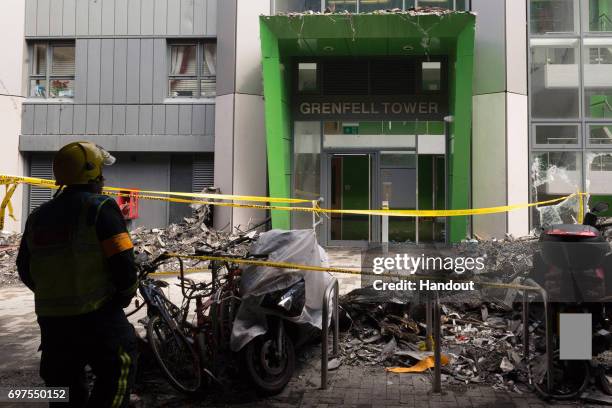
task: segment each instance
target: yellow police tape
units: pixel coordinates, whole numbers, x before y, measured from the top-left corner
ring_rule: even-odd
[[[371,272],[353,269],[317,266],[290,263],[286,262],[251,259],[218,256],[198,255],[183,255],[175,253],[167,253],[168,258],[177,258],[204,261],[212,261],[241,264],[268,267],[283,269],[299,270],[319,272],[329,272],[356,275],[361,275],[381,277],[389,277],[398,278],[406,280],[417,280],[424,279],[439,280],[446,279],[446,277],[422,275],[408,275],[388,274],[382,275]],[[541,288],[523,285],[488,282],[480,282],[453,278],[453,282],[463,283],[472,282],[476,285],[493,288],[504,289],[512,289],[534,291],[540,291]],[[149,275],[156,276],[169,276],[178,275],[181,271],[167,271],[165,272],[157,272]],[[196,273],[205,272],[209,270],[208,268],[185,269],[184,273]]]
[[[241,195],[220,194],[200,193],[174,192],[169,192],[149,190],[141,190],[128,188],[104,187],[104,190],[110,192],[116,192],[135,193],[139,195],[147,194],[185,197],[204,198],[224,200],[261,202],[280,203],[309,203],[313,200],[290,198],[281,198]],[[17,184],[21,183],[35,185],[42,187],[57,188],[54,180],[43,179],[39,178],[4,175],[0,175],[0,184]]]
[[[581,197],[587,194],[580,192],[554,199],[536,202],[472,209],[438,210],[409,210],[387,209],[364,210],[350,209],[331,209],[319,207],[318,202],[300,199],[215,194],[193,193],[160,192],[111,187],[105,187],[103,193],[108,195],[128,197],[134,195],[141,199],[155,200],[178,203],[194,204],[266,210],[297,211],[321,214],[351,214],[377,216],[406,217],[446,217],[480,215],[500,213],[538,206],[555,204],[577,196]],[[10,185],[27,184],[47,188],[58,189],[54,181],[37,178],[0,175],[0,185]],[[293,204],[298,203],[311,203],[312,207],[263,204],[250,204],[231,202],[229,201],[246,201]],[[170,196],[194,197],[199,198],[210,198],[214,200],[230,200],[228,201],[212,201],[189,198],[178,198]]]
[[[8,208],[8,214],[10,218],[16,221],[14,214],[13,208],[10,200],[16,189],[17,185],[13,184],[14,185],[5,185],[6,194],[4,198],[0,204],[0,231],[4,229],[5,217],[5,213]]]

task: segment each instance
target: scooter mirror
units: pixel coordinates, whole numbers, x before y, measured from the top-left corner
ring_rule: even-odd
[[[608,211],[609,207],[609,204],[605,202],[599,202],[595,204],[592,210],[592,212],[597,213],[605,212]]]

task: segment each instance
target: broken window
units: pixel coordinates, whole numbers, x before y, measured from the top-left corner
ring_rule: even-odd
[[[533,152],[531,175],[534,201],[545,201],[563,197],[581,191],[582,181],[582,161],[580,152],[562,151],[549,151],[545,152]],[[578,214],[579,202],[577,197],[573,197],[557,204],[538,207],[534,210],[533,226],[544,226],[565,223],[574,223],[579,219]]]
[[[612,151],[600,151],[596,152],[588,152],[586,155],[587,164],[586,168],[587,172],[586,182],[589,195],[589,206],[592,206],[598,202],[604,201],[612,206]],[[603,215],[612,216],[612,212],[609,211]]]

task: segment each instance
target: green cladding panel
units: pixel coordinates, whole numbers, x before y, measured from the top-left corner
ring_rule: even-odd
[[[291,128],[289,64],[293,57],[389,56],[449,55],[450,68],[450,107],[454,120],[450,127],[451,139],[449,167],[449,204],[452,209],[470,208],[470,176],[472,80],[475,16],[466,12],[450,12],[440,15],[433,14],[413,15],[409,13],[369,14],[341,14],[278,16],[260,16],[261,45],[262,49],[269,187],[271,197],[289,197],[291,193]],[[458,241],[466,236],[468,228],[468,217],[451,218],[450,235],[452,241]],[[274,228],[290,229],[290,214],[279,211],[272,214],[272,224]]]

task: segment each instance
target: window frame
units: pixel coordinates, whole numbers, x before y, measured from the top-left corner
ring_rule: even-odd
[[[76,43],[72,41],[35,40],[37,41],[28,41],[27,45],[28,47],[29,64],[28,71],[27,98],[39,100],[60,100],[73,101],[76,93],[75,85],[76,81]],[[72,47],[74,50],[75,60],[74,58],[75,72],[72,76],[64,75],[52,75],[53,59],[53,49],[56,47]],[[73,84],[73,97],[51,97],[51,80],[70,80]],[[46,49],[45,61],[46,67],[44,76],[33,72],[34,64],[34,52],[36,45],[45,45]],[[46,81],[45,96],[32,95],[32,81],[41,80]]]
[[[534,150],[544,151],[581,149],[583,147],[584,137],[582,134],[580,123],[572,122],[535,122],[531,124],[531,139],[533,151]],[[547,126],[551,127],[556,126],[568,126],[575,127],[577,132],[577,142],[573,144],[566,143],[560,144],[547,144],[537,143],[537,127],[547,127]]]
[[[167,89],[166,98],[173,100],[187,99],[190,100],[208,100],[216,98],[216,93],[217,75],[204,75],[203,71],[204,65],[204,51],[205,45],[212,44],[217,46],[216,40],[178,40],[176,41],[168,41],[167,46]],[[195,75],[175,74],[171,74],[172,54],[172,47],[179,46],[196,46],[196,70]],[[170,84],[172,80],[196,80],[196,96],[175,96],[171,94],[171,89]],[[202,96],[202,81],[214,79],[215,87],[215,96]],[[218,68],[215,65],[215,70]]]

